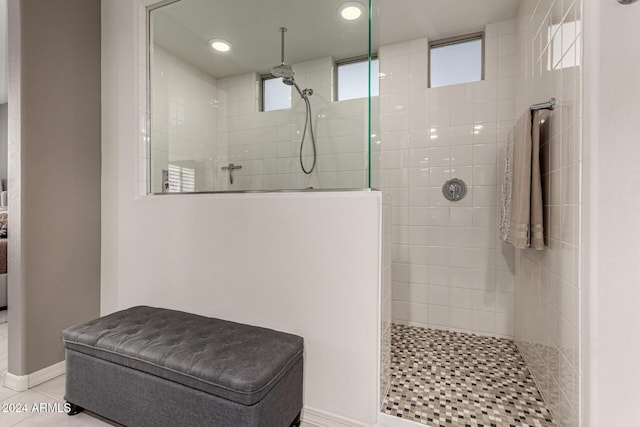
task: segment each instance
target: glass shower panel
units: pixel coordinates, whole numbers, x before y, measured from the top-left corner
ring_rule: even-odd
[[[182,0],[149,9],[149,53],[150,193],[366,188],[370,187],[370,98],[338,101],[336,64],[354,58],[371,56],[371,33],[368,1],[361,4],[362,17],[348,21],[340,16],[341,0]],[[264,87],[265,82],[281,97],[278,109],[267,112]],[[370,80],[364,72],[362,80]]]
[[[381,139],[380,116],[380,99],[379,95],[380,75],[379,59],[374,67],[374,62],[370,60],[369,74],[368,78],[369,86],[369,125],[367,147],[368,182],[370,188],[381,189],[380,172],[380,143]],[[369,0],[370,13],[369,34],[369,49],[370,55],[377,54],[380,46],[380,2],[377,0]]]

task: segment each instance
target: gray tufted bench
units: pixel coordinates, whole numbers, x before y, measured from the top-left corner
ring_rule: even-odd
[[[71,416],[84,409],[126,426],[172,426],[276,427],[299,426],[302,406],[303,341],[301,337],[272,330],[171,310],[140,306],[127,309],[65,330],[63,336],[66,358],[66,399],[72,406]]]

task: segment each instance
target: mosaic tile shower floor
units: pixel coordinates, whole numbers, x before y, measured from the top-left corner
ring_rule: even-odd
[[[384,413],[434,427],[556,427],[555,423],[513,341],[502,339],[398,325],[393,325],[392,336],[391,386],[383,407]]]

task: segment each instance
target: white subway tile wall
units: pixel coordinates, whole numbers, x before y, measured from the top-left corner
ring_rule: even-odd
[[[191,66],[160,47],[155,46],[153,51],[151,81],[154,89],[150,119],[151,129],[151,192],[163,192],[164,181],[163,170],[168,174],[170,164],[178,168],[185,168],[193,171],[195,175],[195,191],[202,191],[213,185],[215,160],[219,153],[216,141],[216,110],[219,93],[216,84],[216,80],[207,74]],[[178,185],[170,191],[181,191]]]
[[[517,17],[518,49],[521,53],[517,83],[519,88],[516,104],[520,110],[553,97],[558,99],[558,107],[547,116],[543,134],[542,157],[545,234],[545,251],[516,251],[515,305],[516,319],[515,336],[516,342],[543,395],[549,404],[560,427],[579,426],[579,381],[580,377],[579,346],[580,337],[579,318],[580,284],[578,278],[580,250],[579,230],[580,217],[581,125],[582,63],[581,1],[554,1],[522,2]]]
[[[503,138],[514,123],[515,83],[517,68],[515,21],[487,24],[485,31],[485,81],[428,89],[428,39],[420,39],[383,47],[380,51],[380,100],[381,118],[380,175],[381,187],[392,195],[393,322],[494,336],[513,337],[514,323],[513,250],[498,241],[496,233],[498,197],[501,175]],[[462,178],[468,184],[468,195],[460,202],[449,202],[442,196],[442,186],[449,178]]]
[[[368,188],[368,104],[366,99],[333,102],[333,58],[326,58],[293,65],[296,81],[301,89],[312,88],[315,93],[310,97],[317,150],[317,167],[311,175],[305,175],[300,168],[299,159],[300,142],[305,123],[305,104],[294,89],[292,93],[292,109],[259,112],[260,77],[254,72],[220,79],[215,79],[187,64],[170,53],[158,47],[154,47],[152,74],[153,90],[151,124],[151,166],[152,192],[161,192],[163,184],[162,170],[169,170],[169,164],[193,170],[195,174],[195,191],[225,191],[318,188]],[[303,155],[305,166],[309,170],[313,162],[311,137],[308,129]],[[234,171],[234,183],[230,184],[229,171],[221,169],[231,163],[243,168]]]

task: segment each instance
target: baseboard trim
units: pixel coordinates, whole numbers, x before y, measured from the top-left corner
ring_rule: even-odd
[[[3,382],[4,386],[18,392],[25,391],[42,383],[61,375],[65,373],[66,368],[65,361],[62,361],[28,375],[23,375],[21,376],[12,374],[8,372],[5,373]]]
[[[15,391],[22,392],[28,390],[28,375],[20,376],[16,375],[6,372],[4,378],[3,385],[8,388]]]
[[[302,422],[319,427],[371,427],[371,425],[362,423],[354,420],[343,417],[330,413],[306,406],[302,410]]]
[[[35,386],[59,376],[66,372],[66,365],[64,360],[62,361],[28,375],[28,388],[31,388]]]

